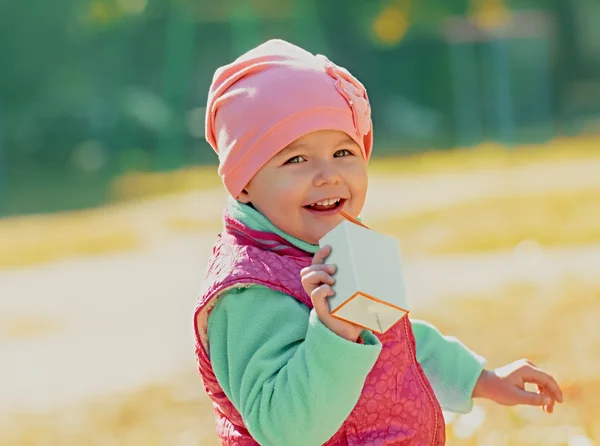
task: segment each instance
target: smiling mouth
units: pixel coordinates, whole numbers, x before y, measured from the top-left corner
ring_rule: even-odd
[[[313,211],[322,212],[332,211],[337,209],[341,209],[341,208],[346,200],[339,198],[331,198],[333,199],[328,199],[316,202],[312,204],[303,207],[309,210]]]

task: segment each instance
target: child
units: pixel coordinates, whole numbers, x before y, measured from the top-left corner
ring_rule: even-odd
[[[454,338],[442,336],[436,328],[424,322],[404,318],[382,336],[330,316],[327,299],[332,293],[334,266],[324,265],[329,249],[318,249],[318,240],[341,221],[340,209],[357,218],[363,208],[367,190],[367,166],[373,142],[369,101],[364,86],[347,71],[327,60],[281,40],[270,40],[216,71],[209,95],[206,116],[206,138],[220,157],[219,173],[231,197],[224,218],[224,231],[216,242],[195,313],[196,353],[205,388],[213,401],[218,437],[226,445],[442,445],[445,441],[445,427],[441,408],[460,413],[470,412],[473,397],[487,398],[505,405],[527,404],[543,406],[550,413],[563,396],[553,378],[524,359],[494,371],[484,370],[485,361]],[[524,390],[525,382],[538,384],[539,393]]]

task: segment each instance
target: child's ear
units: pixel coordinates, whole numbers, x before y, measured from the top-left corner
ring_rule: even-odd
[[[242,202],[240,203],[246,204],[250,203],[250,197],[246,189],[243,189],[239,196],[237,197],[237,201]]]

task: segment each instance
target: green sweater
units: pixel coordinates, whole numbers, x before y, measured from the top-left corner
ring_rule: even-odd
[[[325,443],[338,430],[357,402],[367,375],[375,364],[382,346],[375,335],[365,329],[361,336],[364,344],[350,342],[333,333],[320,322],[315,313],[291,296],[257,285],[248,287],[228,290],[218,300],[210,315],[208,323],[209,354],[216,377],[227,396],[242,416],[249,431],[256,441],[263,445],[296,444],[319,445]],[[460,413],[470,412],[472,405],[472,391],[485,363],[483,358],[473,353],[455,338],[443,336],[435,327],[423,321],[411,320],[416,341],[417,358],[430,382],[443,409]],[[252,207],[230,200],[229,213],[252,229],[276,233],[303,250],[314,253],[319,247],[294,238],[282,232]]]

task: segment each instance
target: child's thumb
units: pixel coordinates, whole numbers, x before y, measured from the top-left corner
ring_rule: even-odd
[[[315,289],[312,293],[311,298],[314,307],[316,312],[320,319],[322,319],[328,315],[330,311],[328,297],[334,295],[334,294],[330,286],[326,284],[323,284]]]

